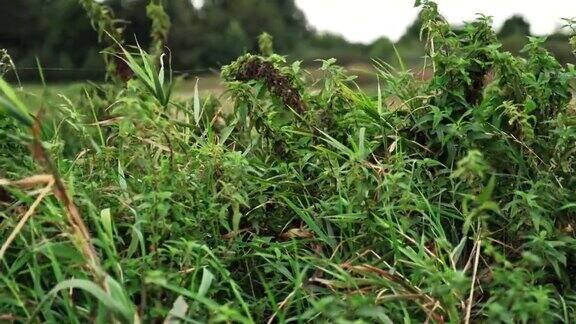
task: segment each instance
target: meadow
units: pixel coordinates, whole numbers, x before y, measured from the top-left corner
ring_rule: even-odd
[[[246,54],[223,68],[220,78],[182,82],[172,77],[169,56],[163,53],[162,15],[155,11],[155,45],[147,51],[123,43],[111,16],[96,2],[84,1],[89,15],[100,34],[109,73],[107,83],[82,83],[69,86],[20,86],[0,79],[0,322],[131,323],[422,323],[551,323],[576,321],[576,161],[576,108],[572,100],[575,66],[562,66],[542,45],[543,39],[532,37],[520,58],[502,50],[488,17],[480,16],[457,32],[443,19],[433,1],[419,1],[427,56],[422,59],[422,70],[431,71],[429,78],[405,66],[399,54],[397,66],[376,60],[365,78],[377,80],[373,86],[361,86],[354,74],[333,60],[322,60],[313,72],[275,53],[270,35],[260,36],[260,53]],[[2,74],[13,68],[4,63]]]

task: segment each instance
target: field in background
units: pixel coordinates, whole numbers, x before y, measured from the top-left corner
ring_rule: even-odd
[[[225,91],[225,84],[218,72],[211,72],[195,76],[189,75],[175,78],[174,93],[174,98],[183,101],[191,101],[194,96],[194,91],[197,79],[199,94],[203,97],[210,95],[222,99],[223,104],[227,105],[226,112],[231,110],[230,104],[223,95]],[[81,89],[89,84],[85,82],[73,82],[55,83],[49,82],[46,88],[41,83],[23,83],[21,86],[23,97],[32,107],[40,105],[43,92],[46,90],[49,94],[57,99],[59,94],[74,99],[81,95]],[[370,65],[362,63],[363,64],[351,64],[346,67],[349,74],[354,75],[358,77],[355,81],[359,87],[369,94],[373,95],[377,95],[377,73],[374,67]],[[322,73],[318,70],[319,66],[306,67],[310,78],[319,78]]]

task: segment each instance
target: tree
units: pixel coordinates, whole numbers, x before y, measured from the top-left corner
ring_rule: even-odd
[[[522,16],[515,15],[505,21],[498,35],[501,39],[502,38],[513,36],[531,36],[530,25]]]
[[[108,5],[113,11],[116,17],[125,21],[124,38],[129,43],[134,43],[136,39],[143,48],[148,48],[150,41],[150,34],[151,22],[147,15],[146,10],[149,0],[104,0],[104,4]]]
[[[198,47],[198,37],[199,32],[198,27],[200,20],[199,13],[190,0],[173,0],[166,3],[167,7],[167,11],[171,18],[172,27],[169,33],[167,46],[171,49],[174,64],[179,68],[197,66],[202,49]]]
[[[16,58],[20,56],[30,48],[34,42],[32,38],[35,32],[34,24],[35,18],[31,9],[36,1],[32,0],[22,0],[20,1],[0,1],[0,11],[2,15],[0,19],[0,47],[8,50],[9,54]]]
[[[296,6],[294,0],[205,0],[203,5],[199,8],[195,8],[189,0],[174,0],[169,4],[168,11],[172,19],[173,25],[168,44],[172,51],[175,65],[180,68],[196,68],[217,67],[228,63],[243,53],[249,51],[254,52],[258,50],[257,37],[263,32],[267,32],[274,37],[276,50],[280,53],[289,53],[302,41],[311,35],[304,15]]]
[[[0,11],[2,15],[0,22],[0,48],[6,48],[16,63],[17,67],[36,67],[35,57],[38,57],[42,65],[46,67],[80,68],[92,64],[99,64],[101,60],[89,62],[86,61],[98,53],[97,37],[83,11],[76,0],[22,0],[18,1],[0,1]],[[45,71],[49,79],[56,79],[64,77],[87,77],[80,71]],[[32,78],[37,79],[38,71],[19,71],[20,76],[26,79]],[[102,67],[93,65],[91,67],[96,69]]]
[[[398,42],[400,44],[404,44],[408,43],[419,42],[420,38],[420,33],[422,29],[423,25],[423,21],[422,21],[420,14],[414,21],[407,29],[405,33],[403,35]]]
[[[375,59],[379,59],[389,62],[394,52],[394,45],[391,40],[386,37],[382,37],[374,41],[370,46],[370,50],[369,54],[371,58]]]

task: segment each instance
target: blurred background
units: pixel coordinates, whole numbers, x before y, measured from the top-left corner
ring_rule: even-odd
[[[397,65],[394,45],[408,66],[416,66],[423,55],[423,48],[419,38],[420,27],[413,1],[353,0],[169,0],[164,2],[171,19],[171,26],[167,47],[171,50],[173,69],[190,76],[215,74],[221,66],[228,63],[240,55],[257,49],[257,36],[264,31],[273,35],[275,51],[292,59],[304,60],[304,65],[314,64],[315,59],[335,57],[340,63],[360,72],[372,64],[371,60],[377,58]],[[45,75],[51,81],[103,80],[105,71],[100,53],[102,47],[83,9],[76,0],[0,0],[0,48],[7,49],[14,60],[21,80],[27,82],[39,81],[36,59],[46,68]],[[454,11],[445,13],[449,21],[456,25],[480,12],[495,16],[495,24],[504,48],[517,55],[527,41],[527,36],[547,34],[546,47],[563,63],[576,63],[568,42],[568,32],[562,30],[562,15],[575,16],[576,12],[568,12],[575,5],[568,1],[550,6],[539,0],[539,7],[521,3],[530,1],[486,1],[457,1],[449,1],[439,1],[442,13],[442,2],[451,2],[443,7]],[[101,0],[114,10],[115,16],[126,23],[126,40],[137,40],[145,49],[148,45],[151,25],[146,13],[147,0]],[[489,2],[498,4],[499,11],[490,12]],[[545,7],[556,8],[557,12],[546,14]],[[531,26],[532,22],[539,27],[535,32]]]

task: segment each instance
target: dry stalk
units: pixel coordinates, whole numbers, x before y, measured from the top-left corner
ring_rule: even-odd
[[[100,267],[100,260],[91,242],[91,238],[88,230],[81,216],[79,209],[74,203],[56,169],[53,165],[41,142],[40,138],[41,130],[39,121],[42,109],[36,119],[32,128],[33,140],[31,147],[32,155],[36,160],[46,171],[52,178],[53,182],[53,192],[55,196],[65,209],[68,222],[73,232],[74,242],[88,261],[88,264],[95,277],[102,287],[107,291],[107,285]]]
[[[46,174],[41,176],[35,176],[17,181],[13,182],[4,179],[0,179],[0,185],[11,185],[27,187],[33,184],[43,183],[47,183],[46,187],[42,189],[42,190],[36,199],[27,211],[20,220],[14,229],[0,248],[0,260],[3,259],[5,253],[26,223],[31,216],[34,212],[40,203],[52,190],[54,183],[54,178],[52,177],[47,178]]]
[[[473,271],[473,275],[471,285],[470,294],[468,299],[467,308],[466,306],[465,324],[469,324],[471,315],[472,306],[474,299],[474,290],[477,274],[478,267],[481,248],[482,241],[480,239],[477,241],[476,248],[474,266]]]

